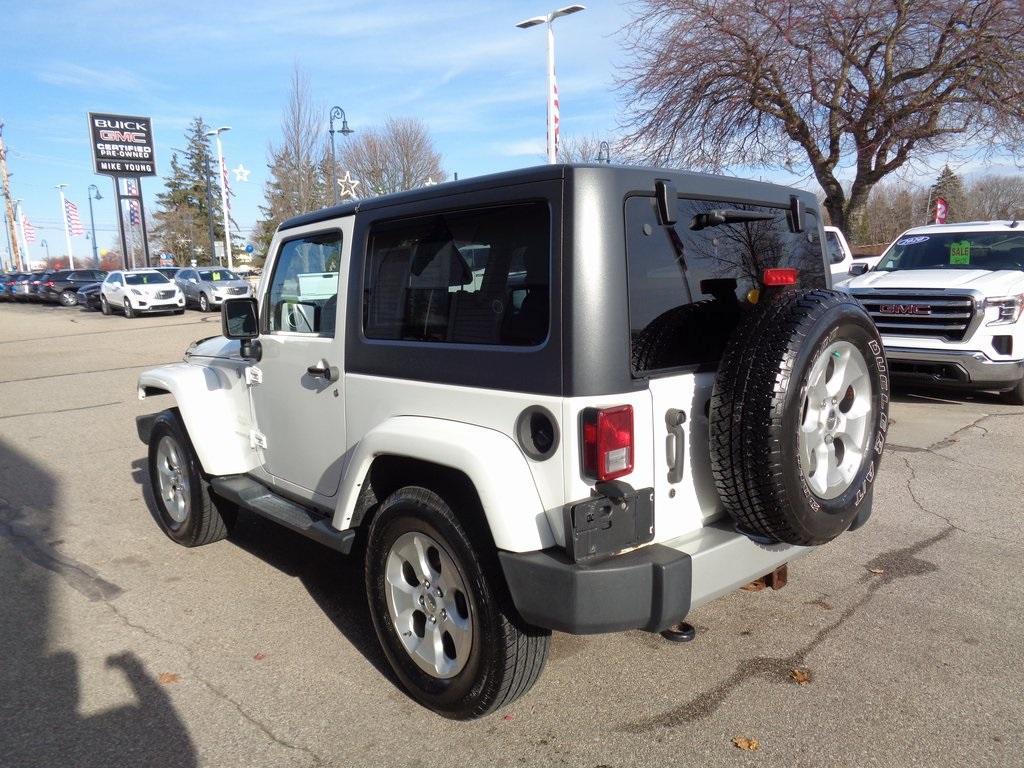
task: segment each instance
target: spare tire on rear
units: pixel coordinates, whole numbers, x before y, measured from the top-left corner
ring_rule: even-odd
[[[880,336],[866,310],[850,295],[830,290],[789,290],[763,301],[740,323],[726,347],[716,377],[710,409],[710,445],[712,469],[720,499],[739,530],[753,537],[799,545],[824,544],[850,528],[862,505],[870,503],[870,488],[877,472],[885,442],[889,396],[886,364]]]

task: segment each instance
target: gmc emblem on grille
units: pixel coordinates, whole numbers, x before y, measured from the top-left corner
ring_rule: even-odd
[[[879,307],[879,311],[884,314],[909,315],[931,315],[931,309],[929,305],[911,304],[884,304]]]

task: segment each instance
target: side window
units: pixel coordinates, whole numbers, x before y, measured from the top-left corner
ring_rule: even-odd
[[[286,240],[280,247],[267,297],[265,311],[267,333],[284,332],[323,336],[334,336],[337,307],[338,275],[341,253],[341,234],[337,231]]]
[[[750,307],[750,291],[760,287],[764,269],[775,267],[796,267],[801,288],[825,287],[824,262],[816,217],[807,210],[803,233],[791,232],[788,209],[719,201],[679,200],[676,229],[683,245],[682,259],[676,252],[666,228],[659,224],[654,198],[635,196],[626,200],[627,272],[633,374],[641,377],[652,371],[717,362],[741,315]],[[700,216],[722,209],[739,209],[768,216],[763,220],[708,225]],[[672,338],[672,344],[662,343],[663,338]]]
[[[368,258],[364,274],[363,327],[368,339],[531,346],[541,344],[549,334],[550,214],[546,203],[533,202],[471,211],[455,212],[375,224],[370,230]]]
[[[825,233],[827,247],[829,258],[831,264],[837,264],[842,263],[845,257],[837,235],[830,231]]]

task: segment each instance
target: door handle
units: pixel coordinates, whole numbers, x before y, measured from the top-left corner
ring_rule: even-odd
[[[340,374],[338,367],[328,365],[327,360],[322,360],[314,365],[307,367],[307,374],[314,377],[321,377],[332,383],[338,381]]]
[[[678,483],[683,479],[685,467],[685,431],[683,427],[686,421],[686,412],[671,407],[666,413],[665,419],[669,434],[666,447],[669,467],[668,482],[672,484]]]

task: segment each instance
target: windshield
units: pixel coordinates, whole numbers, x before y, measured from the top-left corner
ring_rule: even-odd
[[[124,275],[126,284],[131,285],[146,285],[168,283],[169,281],[165,276],[158,272],[153,272],[149,273],[128,273]]]
[[[876,267],[880,271],[929,269],[1024,270],[1024,233],[1002,232],[950,232],[936,234],[903,236],[893,244]]]
[[[206,282],[214,282],[236,280],[241,279],[235,274],[228,270],[221,269],[219,270],[199,270],[199,280]]]

